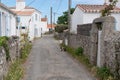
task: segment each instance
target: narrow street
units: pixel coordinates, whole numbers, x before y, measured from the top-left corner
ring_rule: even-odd
[[[59,41],[55,40],[54,39],[52,35],[47,35],[45,36],[44,36],[40,39],[35,41],[33,45],[33,47],[30,55],[25,65],[25,68],[26,72],[23,80],[95,80],[82,64],[76,63],[78,62],[74,60],[65,52],[61,52],[59,46]]]

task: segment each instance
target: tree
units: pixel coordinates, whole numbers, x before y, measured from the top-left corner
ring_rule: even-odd
[[[111,10],[113,10],[116,5],[116,2],[117,4],[118,0],[109,0],[110,4],[109,5],[105,5],[107,6],[101,11],[101,15],[104,16],[109,16],[111,14]]]
[[[59,17],[58,16],[57,24],[63,24],[67,25],[68,23],[68,11],[64,11],[66,12],[63,12],[63,15]],[[74,12],[75,8],[71,8],[71,14]]]

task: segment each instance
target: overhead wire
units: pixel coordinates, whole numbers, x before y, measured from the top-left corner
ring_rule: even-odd
[[[58,0],[60,1],[58,7],[56,11],[56,14],[58,12],[61,6],[63,0]]]

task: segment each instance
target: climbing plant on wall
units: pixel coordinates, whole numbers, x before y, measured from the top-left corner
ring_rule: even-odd
[[[105,16],[109,16],[111,14],[111,10],[113,10],[116,5],[116,3],[119,1],[117,0],[109,0],[110,4],[109,5],[105,5],[105,8],[101,11],[101,15],[102,17]]]

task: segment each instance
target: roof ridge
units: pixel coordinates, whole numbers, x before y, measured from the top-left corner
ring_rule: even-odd
[[[97,13],[104,9],[106,5],[102,5],[92,4],[93,5],[89,4],[77,4],[77,7],[83,11],[84,12],[89,12],[96,13],[97,11]],[[120,13],[120,8],[119,7],[115,7],[114,10],[110,10],[115,13]]]

